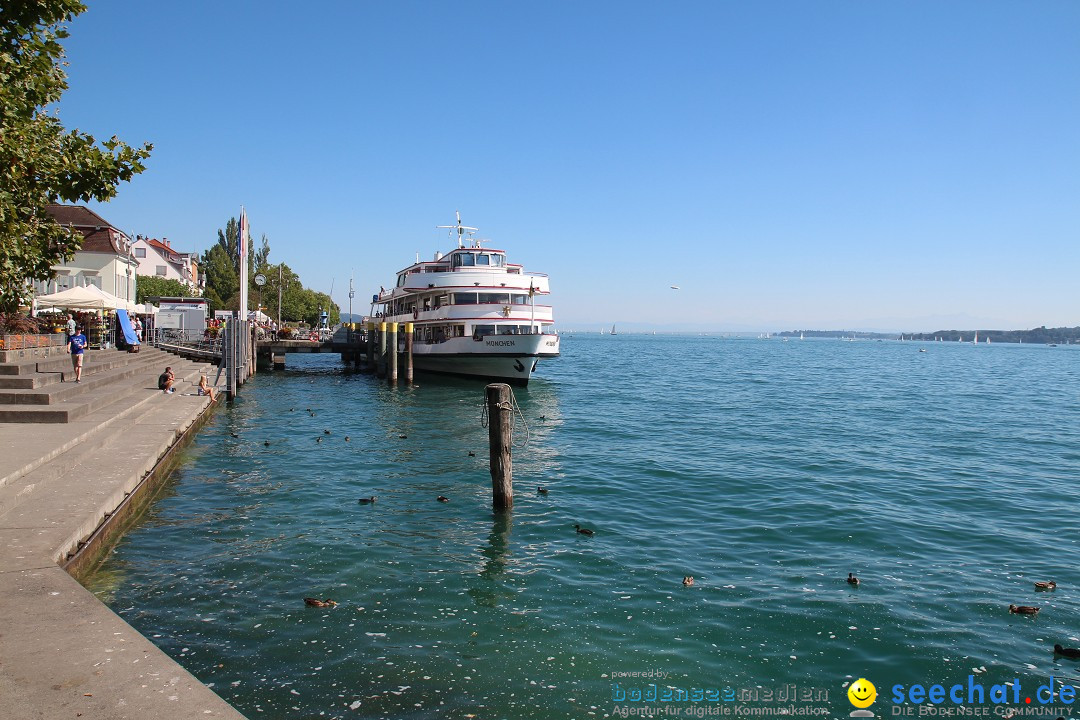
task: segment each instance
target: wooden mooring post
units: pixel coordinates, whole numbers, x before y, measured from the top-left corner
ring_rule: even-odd
[[[374,362],[375,350],[376,327],[374,322],[367,323],[366,344],[366,355],[367,363],[366,372],[375,372],[375,366]]]
[[[390,366],[387,380],[391,383],[396,383],[398,379],[398,358],[399,354],[398,343],[398,322],[391,322],[389,325],[389,337],[388,342]]]
[[[409,385],[413,385],[413,342],[414,324],[410,322],[405,323],[405,337],[406,359],[405,380]]]
[[[386,354],[387,350],[386,335],[386,329],[387,323],[384,321],[379,323],[378,332],[378,338],[379,348],[377,362],[377,376],[381,378],[386,376]]]
[[[486,397],[488,416],[490,470],[493,494],[492,498],[494,510],[511,509],[513,504],[512,466],[511,432],[513,420],[513,409],[510,386],[502,382],[486,385]]]

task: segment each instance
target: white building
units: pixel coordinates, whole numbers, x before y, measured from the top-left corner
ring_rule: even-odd
[[[49,280],[35,282],[36,294],[50,294],[74,287],[92,285],[117,297],[134,303],[136,298],[137,264],[131,253],[132,239],[85,206],[61,205],[49,205],[47,211],[59,224],[79,230],[84,236],[83,244],[71,260],[52,266],[56,276]]]
[[[196,293],[201,292],[202,286],[198,271],[197,255],[193,253],[181,253],[172,248],[168,238],[159,240],[138,235],[132,245],[134,258],[138,264],[137,275],[154,276],[176,280],[180,282]]]

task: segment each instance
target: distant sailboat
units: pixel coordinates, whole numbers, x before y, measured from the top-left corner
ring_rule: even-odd
[[[801,332],[800,335],[800,340],[804,340],[804,333]]]
[[[978,344],[978,334],[976,330],[974,337],[973,344]]]
[[[612,335],[616,335],[615,324],[613,323],[611,330],[609,334]]]

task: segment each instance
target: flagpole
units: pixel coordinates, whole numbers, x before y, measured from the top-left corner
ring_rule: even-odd
[[[245,322],[248,318],[248,251],[247,247],[248,225],[246,211],[242,206],[240,215],[238,244],[239,264],[239,294],[240,300],[239,313],[239,319]]]

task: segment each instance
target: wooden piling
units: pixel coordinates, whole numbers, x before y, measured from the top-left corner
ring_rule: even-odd
[[[413,383],[414,368],[413,363],[413,344],[414,324],[408,321],[405,325],[406,368],[405,375],[406,382],[411,386]]]
[[[488,414],[490,473],[492,478],[493,506],[494,510],[504,510],[512,508],[513,502],[511,433],[513,418],[510,386],[502,382],[486,385],[486,398]]]
[[[376,327],[374,322],[367,322],[366,344],[367,366],[367,372],[375,372],[374,356],[375,352],[375,331]]]
[[[398,346],[398,322],[391,322],[389,325],[389,337],[388,341],[390,365],[388,377],[388,381],[392,383],[396,383],[398,379],[398,357],[399,353]]]
[[[386,329],[387,323],[383,320],[379,325],[378,333],[379,343],[377,374],[380,378],[385,377],[386,373],[386,354],[387,350],[386,335]]]

